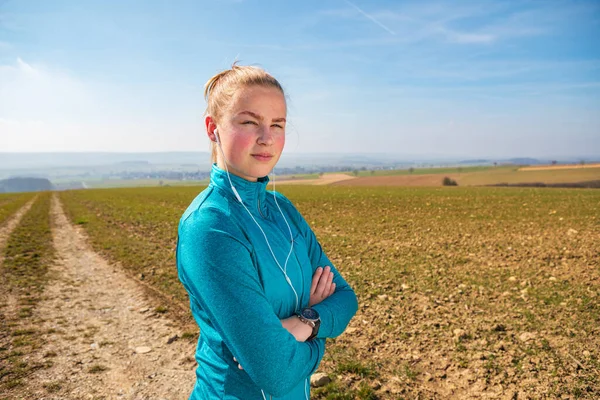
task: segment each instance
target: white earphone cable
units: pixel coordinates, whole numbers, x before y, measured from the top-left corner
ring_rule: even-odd
[[[273,196],[277,207],[288,229],[290,236],[290,240],[291,246],[284,263],[284,267],[282,268],[273,251],[266,235],[263,229],[244,203],[241,197],[232,183],[228,169],[227,161],[221,146],[220,140],[217,133],[216,128],[214,132],[217,144],[222,155],[228,179],[232,190],[235,196],[257,226],[263,235],[273,258],[279,268],[284,274],[286,281],[293,291],[295,298],[295,311],[298,312],[298,304],[299,302],[297,293],[290,279],[287,274],[287,265],[290,257],[293,251],[294,244],[292,230],[286,218],[277,201],[275,193],[275,184],[274,173],[272,170],[273,178]],[[308,378],[305,379],[304,389],[306,400],[310,400],[309,399],[306,389]],[[261,388],[261,392],[264,400],[266,400],[266,396]],[[270,397],[272,399],[271,394]]]

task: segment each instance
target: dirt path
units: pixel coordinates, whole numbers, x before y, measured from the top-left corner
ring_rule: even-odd
[[[30,382],[28,391],[37,398],[102,399],[187,399],[195,381],[194,370],[196,365],[194,359],[195,340],[179,339],[182,334],[180,326],[165,316],[154,312],[155,305],[146,297],[143,290],[120,270],[110,265],[90,248],[82,232],[68,221],[56,196],[52,201],[53,239],[58,259],[51,271],[52,277],[42,300],[36,308],[36,317],[43,320],[40,330],[45,333],[45,344],[38,354],[53,354],[53,367],[38,371]],[[56,397],[49,397],[47,387],[57,387]]]

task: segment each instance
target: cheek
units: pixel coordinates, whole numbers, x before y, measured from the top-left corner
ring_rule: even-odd
[[[284,133],[283,135],[277,136],[275,140],[275,145],[279,148],[283,148],[285,144],[285,141],[286,137]]]
[[[234,159],[255,148],[256,144],[256,139],[254,135],[243,132],[236,131],[232,132],[230,143],[229,142],[228,151],[230,154],[229,158]],[[273,146],[278,149],[280,153],[284,147],[286,139],[286,134],[276,135],[275,134]]]
[[[231,140],[230,149],[235,153],[243,152],[242,151],[253,147],[253,140],[250,135],[240,134],[233,134]]]

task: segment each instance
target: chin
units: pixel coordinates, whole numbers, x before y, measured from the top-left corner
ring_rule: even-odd
[[[265,164],[254,166],[254,168],[250,168],[251,173],[250,175],[258,178],[267,176],[273,169],[275,167],[275,163],[271,164]]]
[[[266,176],[272,171],[272,167],[270,168],[262,168],[259,170],[255,170],[256,174],[252,174],[257,178],[261,178]]]

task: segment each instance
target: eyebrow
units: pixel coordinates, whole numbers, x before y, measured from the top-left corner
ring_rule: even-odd
[[[265,119],[261,116],[253,112],[249,111],[243,111],[237,114],[239,115],[246,114],[251,116],[259,120],[263,120]],[[272,122],[286,122],[286,119],[282,117],[278,118],[274,118]]]

